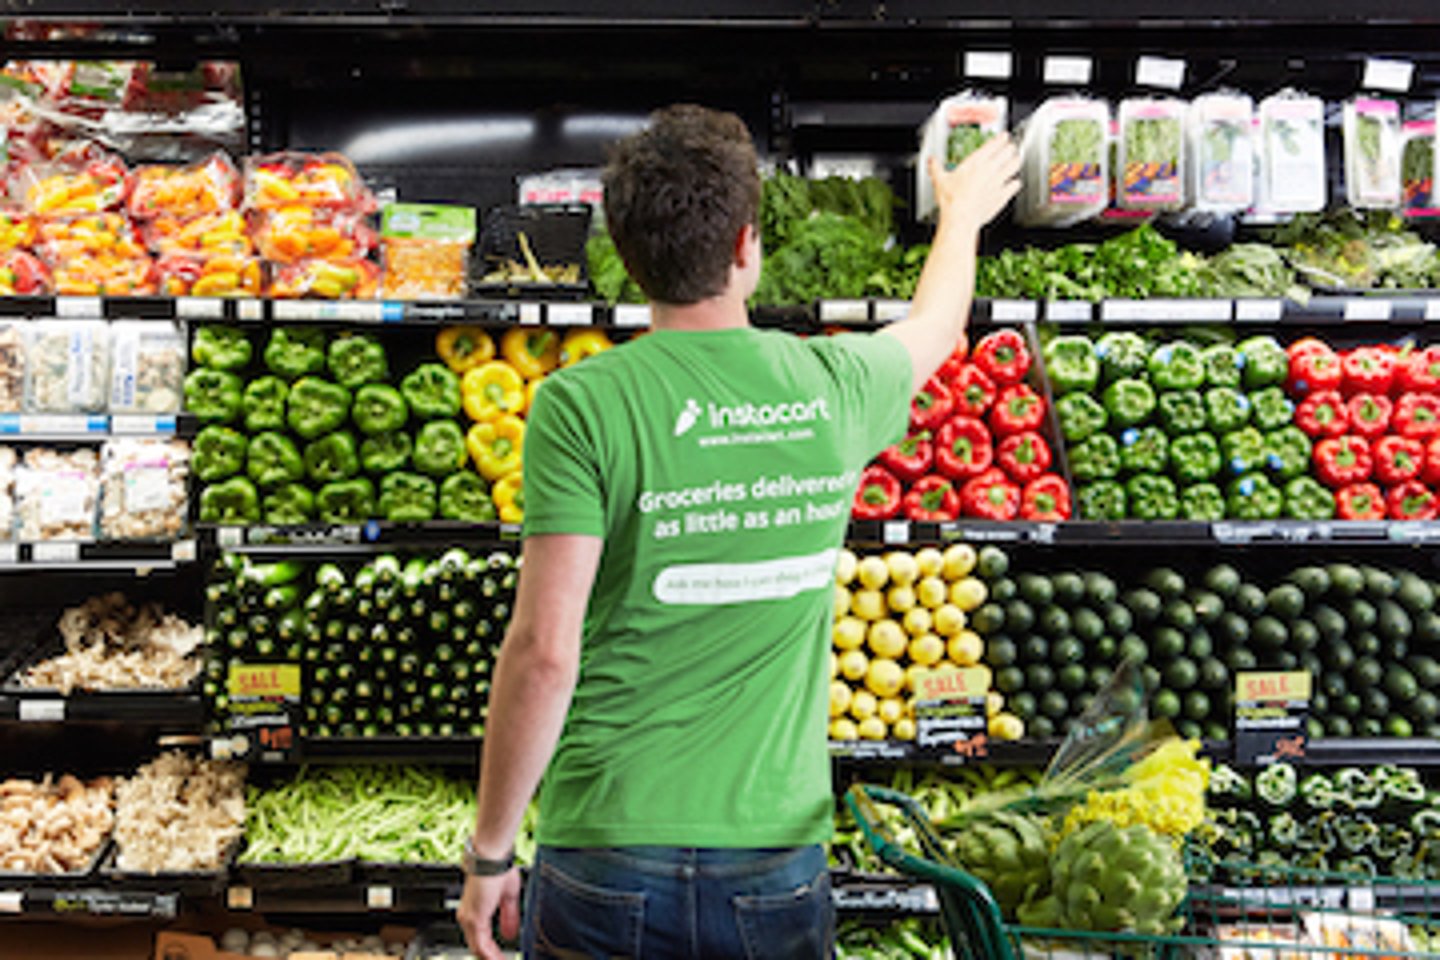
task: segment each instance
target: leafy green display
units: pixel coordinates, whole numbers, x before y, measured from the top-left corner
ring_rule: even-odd
[[[586,249],[589,275],[592,285],[599,296],[609,303],[642,303],[646,300],[644,293],[630,276],[609,234],[604,232],[598,232],[589,238]]]

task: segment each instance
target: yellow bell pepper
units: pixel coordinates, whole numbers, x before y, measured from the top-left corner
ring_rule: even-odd
[[[537,379],[555,369],[559,362],[560,342],[554,331],[545,328],[513,327],[503,336],[500,347],[502,357],[507,361],[526,379]]]
[[[480,474],[487,480],[494,481],[521,469],[526,424],[520,417],[508,414],[491,421],[475,423],[469,429],[466,435],[466,447]]]
[[[542,384],[545,383],[545,379],[541,378],[529,382],[526,389],[526,411],[533,409],[538,391]]]
[[[561,366],[568,367],[586,358],[604,352],[614,345],[602,330],[590,328],[572,332],[565,337],[561,345],[560,354]]]
[[[506,362],[497,360],[488,362],[466,372],[461,381],[462,402],[465,411],[472,421],[483,422],[493,420],[505,414],[517,414],[523,411],[525,403],[525,383],[519,372]]]
[[[495,348],[493,340],[484,329],[472,325],[444,327],[436,336],[436,351],[441,360],[455,373],[462,374],[491,360],[494,356]]]
[[[492,486],[492,497],[496,505],[500,521],[504,523],[523,523],[524,513],[523,472],[516,472],[506,475]]]

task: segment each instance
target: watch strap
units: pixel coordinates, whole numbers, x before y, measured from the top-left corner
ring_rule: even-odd
[[[467,837],[462,848],[461,867],[468,876],[484,877],[497,876],[507,872],[515,865],[515,852],[513,846],[504,858],[497,860],[480,857],[475,850],[472,837]]]

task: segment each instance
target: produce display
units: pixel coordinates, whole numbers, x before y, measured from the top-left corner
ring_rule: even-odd
[[[95,537],[96,510],[100,494],[99,458],[95,449],[81,449],[65,452],[45,447],[32,447],[24,451],[15,477],[17,533],[19,539],[25,541],[72,540],[89,540]]]
[[[187,520],[190,448],[188,442],[180,440],[117,438],[106,442],[101,450],[101,474],[102,492],[99,522],[100,535],[105,539],[128,540],[151,538],[174,539],[186,528]]]
[[[187,526],[190,447],[185,440],[114,438],[97,449],[58,450],[50,447],[29,447],[18,459],[8,447],[0,455],[0,540],[15,538],[26,541],[102,539],[120,541],[177,537]],[[14,509],[8,509],[13,475]]]
[[[157,601],[136,606],[122,593],[114,592],[95,596],[61,614],[56,629],[64,645],[64,652],[44,659],[18,672],[19,686],[30,689],[54,689],[67,696],[76,689],[91,691],[149,689],[179,689],[189,686],[200,671],[203,629],[165,610]]]
[[[245,816],[244,783],[247,769],[242,765],[219,761],[197,759],[179,751],[171,751],[140,767],[133,776],[122,779],[117,787],[115,820],[116,866],[125,873],[155,873],[212,871],[224,868],[232,848],[242,833]]]
[[[912,917],[892,922],[882,926],[858,920],[842,921],[836,931],[836,954],[840,960],[947,960],[951,955],[948,939],[935,921]]]
[[[394,940],[387,942],[378,935],[343,937],[319,934],[311,934],[299,929],[293,929],[277,934],[269,930],[250,931],[236,926],[226,930],[219,939],[219,946],[226,954],[258,958],[278,958],[285,960],[300,954],[308,960],[339,960],[343,957],[370,958],[377,960],[400,960],[409,955],[406,943]]]
[[[0,874],[28,874],[47,875],[85,872],[92,864],[109,834],[114,821],[113,809],[115,786],[110,778],[101,777],[86,783],[66,773],[57,779],[48,775],[39,782],[13,778],[0,781]]]

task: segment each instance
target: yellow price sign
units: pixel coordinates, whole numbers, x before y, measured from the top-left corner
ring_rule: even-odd
[[[1284,672],[1241,672],[1237,674],[1236,700],[1242,702],[1289,702],[1308,701],[1312,698],[1313,682],[1311,674],[1307,671],[1288,671]]]
[[[921,701],[934,700],[966,700],[985,697],[989,690],[991,675],[990,670],[979,667],[961,668],[948,667],[917,674],[915,684],[916,699]]]
[[[232,664],[229,669],[227,680],[227,691],[231,697],[298,698],[301,692],[301,667],[297,664]]]

